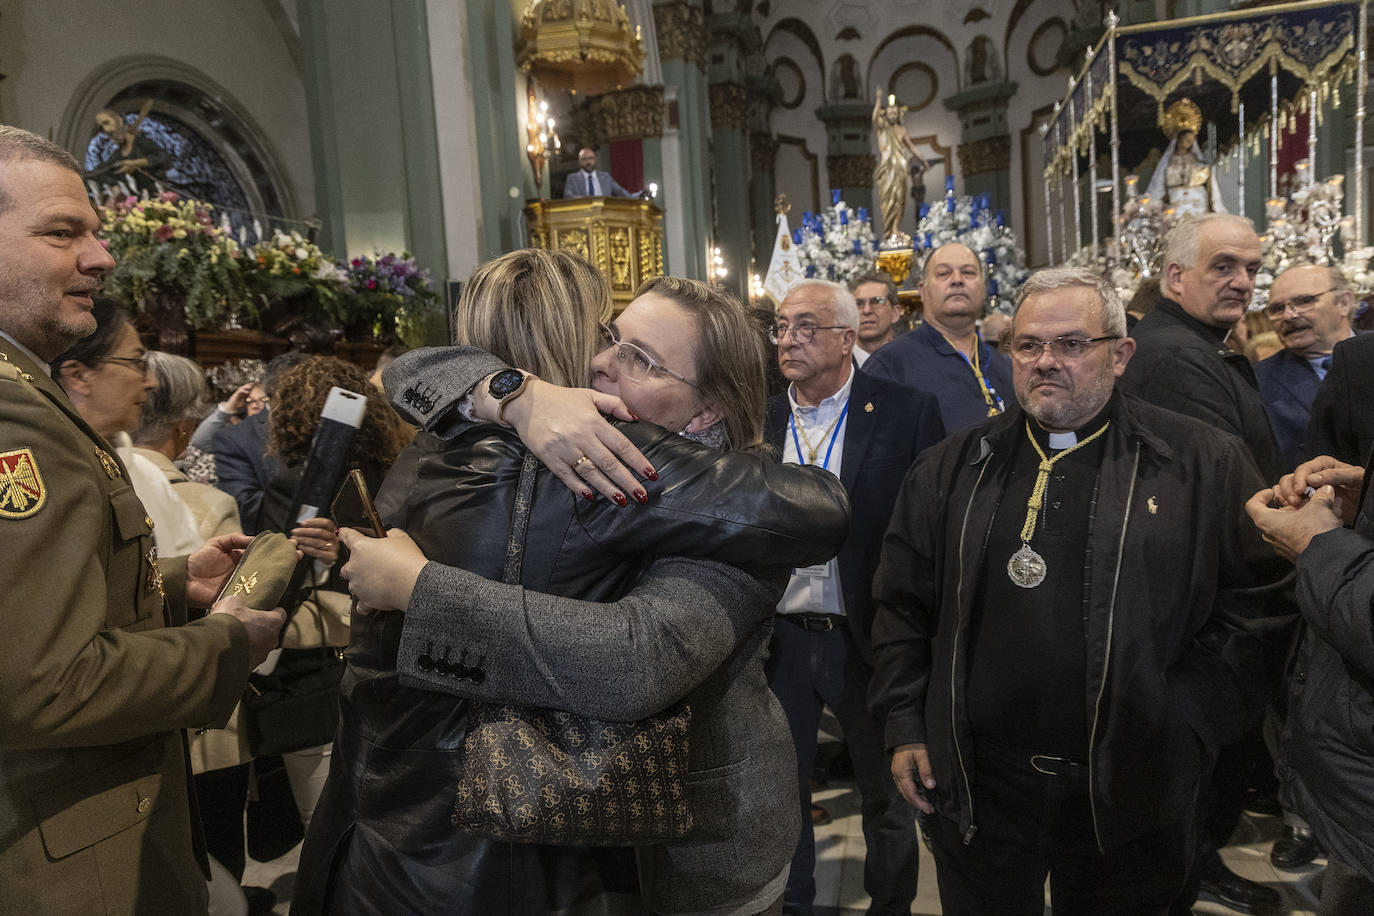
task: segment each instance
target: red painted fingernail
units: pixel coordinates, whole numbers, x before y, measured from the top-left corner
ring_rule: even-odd
[[[647,503],[647,493],[642,489],[637,488],[631,492],[633,497],[637,502],[643,504]]]
[[[630,417],[635,421],[640,421],[640,417],[632,411],[630,411]]]
[[[619,506],[623,507],[627,505],[627,500],[624,494],[617,492],[613,494],[612,498]]]
[[[658,481],[658,474],[652,466],[644,467],[643,476],[644,476],[651,481]]]
[[[588,501],[595,501],[595,496],[592,492],[588,490],[582,491],[582,496]]]

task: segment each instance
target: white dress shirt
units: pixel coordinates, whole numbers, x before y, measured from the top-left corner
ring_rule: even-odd
[[[783,459],[785,463],[805,464],[814,463],[838,477],[840,473],[847,423],[847,410],[854,371],[851,367],[844,385],[814,408],[801,405],[796,401],[795,386],[789,386],[788,397],[792,412],[785,433]],[[836,558],[825,563],[802,569],[794,569],[785,593],[777,608],[779,613],[845,614],[841,593]],[[817,453],[814,462],[808,460],[812,448]]]

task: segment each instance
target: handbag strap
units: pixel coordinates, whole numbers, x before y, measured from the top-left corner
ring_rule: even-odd
[[[519,584],[521,580],[521,568],[539,460],[531,453],[526,452],[522,463],[512,515],[511,526],[507,549],[503,580],[506,584]]]

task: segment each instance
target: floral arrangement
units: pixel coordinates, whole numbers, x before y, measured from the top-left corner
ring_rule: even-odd
[[[838,190],[832,190],[832,205],[817,216],[808,211],[803,214],[801,227],[793,232],[793,240],[799,260],[809,278],[814,277],[844,283],[864,272],[873,270],[878,247],[865,207],[856,212],[845,205]]]
[[[117,265],[102,285],[105,293],[141,312],[152,311],[160,294],[175,294],[182,298],[186,322],[191,327],[208,327],[254,313],[254,306],[245,283],[245,262],[239,244],[213,222],[211,204],[185,199],[170,191],[151,198],[128,197],[112,199],[100,208],[103,241]]]
[[[1004,211],[991,209],[989,195],[956,196],[953,189],[953,177],[946,179],[946,193],[943,202],[937,206],[922,202],[920,207],[916,233],[912,241],[914,252],[929,251],[951,242],[959,242],[978,254],[986,265],[988,274],[987,293],[991,302],[989,307],[1010,314],[1011,304],[1017,290],[1028,274],[1025,264],[1026,257],[1013,230],[1006,226]]]
[[[429,285],[429,272],[419,267],[410,252],[394,253],[377,252],[372,256],[359,256],[339,265],[346,275],[349,288],[343,309],[345,327],[362,328],[374,338],[386,340],[408,339],[438,303],[438,297]]]
[[[271,238],[260,242],[251,249],[247,279],[251,291],[267,299],[284,299],[309,298],[321,313],[332,319],[341,319],[340,301],[348,289],[347,273],[315,244],[297,231],[285,232],[278,228]]]

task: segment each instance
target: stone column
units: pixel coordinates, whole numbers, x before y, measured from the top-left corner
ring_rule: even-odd
[[[827,144],[826,164],[830,190],[841,190],[844,201],[852,209],[866,208],[872,213],[875,224],[880,227],[881,223],[874,206],[873,189],[876,157],[872,152],[872,105],[849,103],[834,103],[818,107],[815,115],[826,124]],[[830,203],[829,195],[824,195],[820,206],[825,207]]]
[[[666,112],[661,148],[662,152],[664,225],[667,273],[699,279],[708,279],[707,246],[711,231],[709,155],[710,133],[709,104],[705,68],[708,36],[705,13],[698,0],[677,0],[654,5],[654,20],[663,74]]]
[[[985,192],[989,194],[992,208],[1009,210],[1011,206],[1010,169],[1011,138],[1007,123],[1008,102],[1017,90],[1019,84],[1009,81],[983,83],[945,98],[943,102],[947,109],[958,113],[962,128],[961,139],[957,152],[964,193],[971,196]]]
[[[380,249],[412,251],[419,262],[433,271],[436,286],[442,286],[448,264],[440,183],[440,171],[425,0],[300,0],[298,10],[317,205],[323,222],[319,237],[322,247],[340,257]],[[359,22],[371,23],[370,29],[358,29]]]
[[[778,143],[771,129],[771,111],[781,98],[780,86],[775,78],[770,75],[751,77],[746,82],[749,93],[750,120],[749,131],[750,164],[749,201],[753,242],[753,270],[762,278],[767,271],[776,234],[775,186],[775,160]]]

